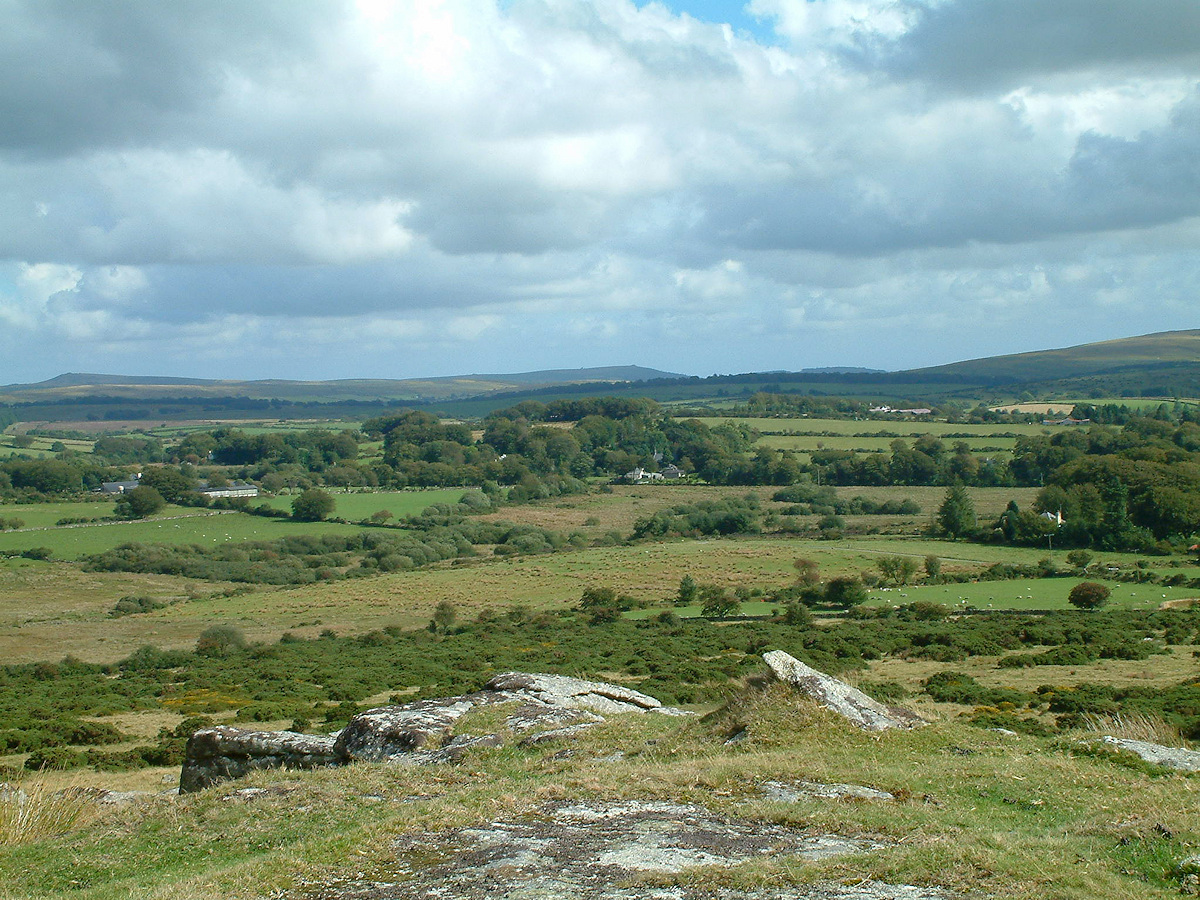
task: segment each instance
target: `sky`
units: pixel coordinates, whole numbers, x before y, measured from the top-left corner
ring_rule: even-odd
[[[0,383],[34,382],[65,372],[229,378],[396,378],[629,364],[700,375],[843,365],[898,369],[1200,326],[1200,2],[1180,0],[674,0],[0,0]]]

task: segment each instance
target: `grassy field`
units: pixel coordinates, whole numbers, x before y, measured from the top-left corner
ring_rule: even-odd
[[[460,488],[411,491],[373,492],[354,491],[346,492],[330,490],[336,504],[333,516],[351,521],[358,521],[369,517],[377,511],[386,510],[397,518],[418,514],[431,505],[457,503],[466,491]],[[278,509],[290,510],[294,496],[280,495],[273,497],[266,497],[256,502],[264,502]]]
[[[35,547],[49,548],[56,559],[74,560],[130,542],[181,544],[267,540],[299,533],[341,533],[355,530],[358,526],[328,522],[304,523],[258,517],[236,512],[222,512],[169,506],[151,519],[17,531],[0,533],[0,551],[18,552]]]
[[[56,559],[72,560],[107,550],[126,542],[185,544],[266,540],[299,533],[342,533],[354,530],[357,526],[331,522],[303,523],[252,516],[241,513],[171,506],[147,520],[123,521],[56,527],[53,523],[64,517],[109,517],[114,509],[111,500],[79,503],[15,504],[0,506],[0,516],[25,520],[26,529],[0,533],[0,551],[18,552],[34,547],[49,547]],[[398,517],[418,513],[434,503],[456,503],[465,492],[461,489],[375,493],[334,493],[337,506],[333,515],[355,521],[366,518],[377,510],[386,509]],[[290,509],[292,496],[280,496],[263,500],[277,508]]]
[[[27,528],[51,528],[62,518],[100,518],[113,516],[115,502],[111,499],[103,500],[89,499],[88,500],[41,503],[11,504],[0,504],[0,517],[21,519]]]
[[[1029,579],[944,585],[911,585],[900,588],[872,591],[869,606],[895,606],[922,601],[939,603],[952,608],[1032,610],[1064,610],[1072,608],[1067,599],[1071,588],[1087,577],[1073,578]],[[1107,582],[1112,592],[1107,604],[1109,608],[1155,609],[1168,600],[1200,599],[1200,591],[1190,588]]]
[[[573,606],[588,587],[608,586],[646,606],[649,615],[671,608],[681,577],[689,574],[698,582],[765,592],[792,583],[796,557],[815,560],[822,578],[873,570],[882,555],[940,556],[945,573],[978,571],[999,560],[1033,565],[1046,554],[1036,550],[882,537],[836,542],[767,537],[757,539],[683,540],[626,547],[599,547],[554,554],[511,558],[487,557],[370,578],[289,587],[220,585],[164,577],[81,573],[67,565],[10,559],[0,570],[0,658],[23,662],[70,655],[96,662],[114,662],[146,643],[181,650],[192,646],[201,631],[214,624],[236,624],[251,640],[275,642],[285,631],[310,638],[329,628],[341,634],[359,634],[389,626],[424,627],[440,601],[452,602],[462,618],[473,619],[485,608],[500,611],[520,605],[537,610]],[[1064,598],[1078,579],[1056,578],[913,587],[872,593],[872,603],[882,605],[928,599],[956,607],[964,596],[975,608],[1067,608]],[[1113,589],[1112,605],[1138,608],[1198,594],[1193,590],[1108,582]],[[108,615],[117,597],[142,593],[172,604],[154,612],[113,620]],[[1136,556],[1104,553],[1097,563],[1133,566]],[[770,614],[773,604],[745,608],[745,614]],[[1162,570],[1196,575],[1192,569]]]
[[[781,418],[702,417],[698,420],[712,428],[722,424],[743,424],[769,435],[817,435],[851,437],[858,435],[869,436],[885,436],[890,441],[897,436],[908,437],[929,434],[951,441],[959,438],[945,438],[946,435],[961,435],[973,438],[986,438],[999,436],[1036,435],[1052,432],[1052,427],[1038,424],[1004,424],[998,425],[954,423],[917,418],[899,421],[872,419],[863,420],[847,419],[821,419],[804,417]]]

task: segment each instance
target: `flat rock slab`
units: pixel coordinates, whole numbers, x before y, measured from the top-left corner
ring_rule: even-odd
[[[1200,751],[1171,747],[1147,742],[1104,736],[1100,741],[1107,746],[1136,754],[1146,762],[1183,771],[1200,772]]]
[[[198,790],[225,779],[239,777],[259,769],[286,767],[303,769],[360,762],[419,764],[456,761],[472,748],[500,746],[504,739],[498,735],[455,735],[456,722],[474,709],[499,704],[513,704],[503,723],[509,731],[524,734],[523,743],[533,744],[541,732],[553,732],[545,740],[577,734],[583,728],[604,721],[602,714],[645,713],[683,714],[680,710],[664,707],[657,699],[622,686],[555,675],[508,672],[494,677],[480,691],[448,698],[420,700],[409,703],[375,708],[354,716],[343,730],[334,735],[307,735],[288,732],[254,732],[223,726],[199,730],[188,740],[179,788],[184,793]]]
[[[608,683],[588,681],[565,676],[509,672],[493,677],[484,687],[485,691],[510,693],[552,706],[570,709],[580,709],[603,713],[646,711],[663,711],[662,703],[657,699],[628,688]]]
[[[929,724],[915,713],[902,707],[884,705],[848,684],[810,667],[783,651],[766,652],[762,657],[777,679],[793,686],[825,708],[840,715],[856,726],[868,731],[881,731],[893,728],[907,729]]]
[[[762,784],[763,793],[767,799],[779,802],[792,803],[807,798],[850,800],[895,801],[895,796],[888,792],[864,786],[838,783],[831,784],[803,781],[785,783],[772,781]]]
[[[225,726],[218,726],[198,731],[192,735],[187,744],[179,788],[180,793],[192,792],[224,779],[241,777],[253,771],[285,767],[289,768],[308,769],[341,764],[341,759],[335,748],[336,735],[309,735],[292,732],[253,732]]]
[[[638,883],[640,877],[681,873],[697,867],[727,867],[777,854],[814,860],[867,851],[883,846],[871,840],[817,834],[804,830],[719,816],[700,807],[664,802],[623,801],[548,804],[535,816],[442,833],[411,836],[397,843],[398,868],[371,881],[350,881],[327,885],[314,895],[325,900],[425,900],[444,897],[465,900],[701,900],[950,900],[952,895],[935,890],[870,882],[848,886],[827,884],[749,892],[693,885],[660,888]]]

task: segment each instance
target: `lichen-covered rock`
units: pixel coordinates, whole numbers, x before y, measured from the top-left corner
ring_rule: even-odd
[[[880,731],[892,728],[914,728],[928,723],[912,711],[899,707],[881,704],[861,691],[835,678],[810,667],[785,652],[776,650],[765,653],[763,658],[776,678],[795,687],[825,708],[842,716],[855,725],[866,730]]]
[[[255,770],[280,767],[305,768],[361,762],[433,763],[458,761],[470,749],[499,746],[505,740],[500,734],[454,737],[456,723],[475,708],[507,703],[513,706],[503,721],[506,731],[525,733],[527,742],[545,730],[559,737],[604,720],[598,713],[653,712],[680,713],[663,707],[657,699],[621,686],[551,675],[508,673],[494,677],[483,690],[454,697],[375,708],[354,716],[337,735],[315,736],[284,732],[255,732],[226,727],[202,729],[189,740],[180,783],[181,792],[195,791],[223,779],[239,777]]]
[[[1136,754],[1146,762],[1183,771],[1200,771],[1200,752],[1181,748],[1172,747],[1146,742],[1109,736],[1104,736],[1100,740],[1108,746]]]
[[[187,742],[179,787],[180,794],[200,790],[218,781],[240,777],[256,770],[286,767],[308,769],[340,764],[341,760],[335,749],[335,735],[307,735],[289,731],[275,732],[248,731],[226,726],[217,726],[196,731]]]
[[[892,793],[865,786],[840,783],[829,784],[805,781],[786,783],[767,781],[762,786],[763,792],[767,799],[785,803],[794,803],[803,798],[854,800],[894,801],[896,797]]]
[[[511,672],[495,676],[485,686],[485,691],[506,692],[553,706],[571,709],[584,709],[602,713],[613,713],[637,711],[659,711],[663,706],[657,699],[622,686],[548,674],[528,674]]]
[[[354,716],[337,737],[336,751],[342,762],[364,761],[369,762],[383,762],[421,749],[450,733],[456,721],[475,707],[477,703],[467,697],[427,700],[401,705],[376,708]]]

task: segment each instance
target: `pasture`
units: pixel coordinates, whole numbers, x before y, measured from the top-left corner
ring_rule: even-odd
[[[300,533],[336,533],[356,530],[357,526],[330,522],[303,523],[282,519],[268,519],[237,512],[206,510],[168,506],[160,513],[148,519],[56,527],[0,533],[0,552],[19,553],[33,547],[49,547],[55,559],[74,560],[128,543],[198,544],[268,540]]]
[[[76,503],[14,504],[0,506],[0,516],[21,518],[26,524],[25,529],[0,533],[0,552],[17,553],[35,547],[49,547],[55,559],[76,560],[129,542],[178,544],[256,541],[270,540],[300,533],[308,534],[341,533],[354,530],[359,526],[335,522],[297,522],[253,516],[243,513],[169,505],[150,519],[55,526],[59,518],[112,516],[113,501],[89,501]],[[334,494],[337,505],[333,516],[353,521],[360,521],[385,508],[398,517],[417,514],[435,503],[456,503],[463,495],[463,489]],[[280,509],[290,510],[293,497],[281,496],[260,500]]]
[[[456,504],[467,491],[461,488],[441,489],[376,492],[353,490],[344,492],[330,489],[329,493],[334,498],[336,506],[332,516],[354,522],[369,518],[373,514],[382,510],[389,511],[396,519],[419,514],[433,504]],[[256,503],[264,503],[278,509],[290,510],[294,495],[281,494],[277,496],[259,498]]]
[[[866,419],[822,419],[803,417],[790,418],[774,417],[698,417],[699,421],[711,428],[724,424],[746,425],[766,435],[793,435],[839,437],[883,437],[891,440],[900,437],[909,438],[929,434],[948,442],[958,439],[1009,437],[1050,433],[1059,426],[1020,423],[986,424],[953,423],[916,417],[902,420]]]
[[[489,555],[376,577],[284,587],[201,582],[181,578],[104,573],[82,573],[68,564],[10,560],[0,567],[0,658],[23,662],[72,655],[92,662],[111,662],[148,643],[171,649],[189,649],[203,629],[215,624],[234,624],[252,640],[275,642],[286,632],[311,639],[327,629],[349,636],[387,627],[421,628],[441,601],[453,603],[461,619],[473,619],[486,609],[500,612],[520,606],[537,611],[573,607],[588,587],[605,586],[632,597],[644,608],[633,615],[651,616],[670,608],[683,616],[699,614],[699,609],[675,609],[673,602],[682,576],[732,589],[766,592],[794,582],[796,558],[813,559],[822,579],[874,571],[881,556],[911,555],[920,565],[927,554],[940,557],[945,574],[979,572],[996,561],[1032,565],[1047,554],[1039,550],[876,536],[837,542],[769,537],[671,541],[627,546],[595,547],[549,554],[502,558]],[[1066,609],[1066,595],[1079,578],[1064,577],[925,586],[872,591],[870,605],[888,605],[924,600],[962,607],[961,598],[980,609]],[[1112,607],[1147,608],[1168,600],[1198,596],[1196,590],[1107,582],[1113,590]],[[108,615],[117,597],[141,593],[170,603],[154,612],[114,619]],[[229,533],[237,518],[299,532],[301,524],[223,515],[208,524]],[[1133,568],[1138,558],[1130,554],[1099,554],[1091,572],[1110,565]],[[740,611],[748,615],[770,615],[779,605],[756,601]],[[1158,572],[1198,576],[1200,568],[1159,568]],[[1064,554],[1053,554],[1065,569]]]

